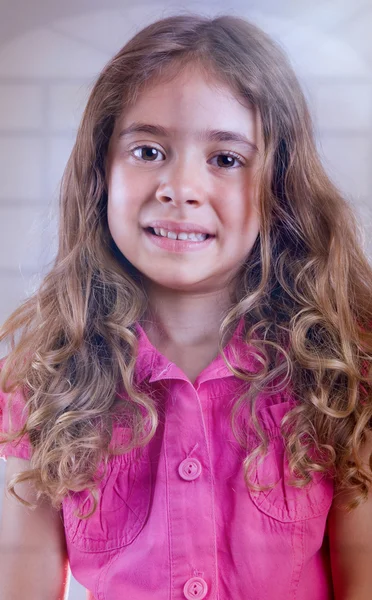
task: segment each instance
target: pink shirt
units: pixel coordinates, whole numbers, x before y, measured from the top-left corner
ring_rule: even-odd
[[[242,384],[228,369],[220,355],[201,372],[193,385],[178,367],[158,352],[151,344],[142,328],[138,326],[140,342],[136,373],[138,383],[149,386],[165,413],[156,433],[140,458],[137,450],[121,457],[114,457],[102,485],[102,496],[96,513],[87,521],[80,521],[71,513],[89,495],[85,492],[74,493],[63,501],[63,514],[70,565],[74,577],[90,591],[87,598],[99,600],[191,600],[328,600],[332,598],[330,571],[325,531],[327,516],[333,498],[333,486],[330,479],[318,476],[304,491],[288,486],[282,476],[289,471],[279,430],[280,420],[293,404],[293,398],[285,393],[260,397],[260,418],[270,438],[269,452],[263,463],[255,465],[255,480],[261,483],[278,482],[271,491],[253,492],[247,490],[243,477],[242,461],[245,453],[235,440],[229,422],[231,405]],[[242,364],[252,372],[258,367],[248,346],[239,340],[239,326],[225,350],[234,365]],[[0,446],[0,454],[30,458],[30,446],[24,441],[17,446]],[[120,443],[127,433],[124,429],[115,428],[113,443]],[[3,428],[6,429],[7,414],[3,395]],[[91,507],[89,498],[85,503],[84,514]]]

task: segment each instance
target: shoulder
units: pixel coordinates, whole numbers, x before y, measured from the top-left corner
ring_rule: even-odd
[[[12,394],[5,393],[0,387],[0,442],[2,441],[2,434],[14,433],[23,427],[27,420],[27,409],[25,399],[20,390]],[[9,456],[13,456],[28,461],[31,457],[31,445],[27,434],[12,442],[0,443],[0,453],[0,457],[5,459]],[[6,358],[0,359],[0,371],[2,368]]]

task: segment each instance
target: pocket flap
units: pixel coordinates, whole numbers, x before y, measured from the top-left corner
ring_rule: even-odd
[[[138,460],[137,449],[125,455],[113,457],[108,466],[106,475],[100,484],[96,511],[87,519],[79,519],[76,514],[88,514],[93,506],[93,500],[88,490],[73,492],[63,500],[63,511],[66,534],[70,542],[79,549],[89,552],[96,552],[113,550],[130,544],[136,537],[144,526],[149,510],[151,495],[151,467],[148,454],[148,447],[141,449],[142,455]]]
[[[254,483],[263,487],[272,485],[271,489],[256,491],[249,489],[250,496],[259,510],[277,520],[284,522],[297,521],[316,517],[328,511],[333,499],[334,486],[331,478],[322,473],[312,472],[313,481],[301,488],[289,485],[288,481],[294,477],[290,471],[284,443],[280,430],[281,420],[291,407],[289,402],[284,402],[266,407],[259,415],[270,440],[266,456],[256,458],[253,466],[252,477]]]

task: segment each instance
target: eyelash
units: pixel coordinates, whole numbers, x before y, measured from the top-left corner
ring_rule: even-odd
[[[240,167],[244,166],[243,162],[240,156],[240,155],[237,154],[231,151],[227,152],[221,152],[215,155],[216,156],[230,156],[232,157],[240,163]],[[135,150],[146,148],[152,148],[156,150],[157,152],[162,153],[159,149],[153,146],[149,145],[143,145],[139,146],[136,146],[129,151],[133,154]],[[230,170],[233,168],[237,168],[235,167],[231,167],[227,166],[229,167],[218,167],[224,170]],[[145,159],[144,162],[162,162],[160,161],[147,161]],[[139,158],[135,156],[136,160],[142,160],[144,159]]]

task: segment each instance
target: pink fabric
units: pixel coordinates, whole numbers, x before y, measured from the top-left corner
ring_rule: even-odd
[[[136,379],[140,385],[150,389],[164,415],[155,436],[142,455],[136,450],[128,455],[114,458],[101,486],[102,492],[98,511],[87,521],[79,521],[72,512],[88,498],[85,492],[75,493],[63,501],[63,512],[70,566],[74,577],[89,590],[88,597],[97,600],[179,600],[183,599],[234,600],[330,600],[332,596],[327,546],[326,521],[333,495],[331,479],[318,477],[305,491],[288,486],[282,477],[289,472],[279,431],[280,420],[294,402],[288,393],[260,396],[260,418],[270,438],[269,453],[262,463],[255,464],[255,479],[261,483],[277,482],[272,491],[248,492],[243,477],[242,461],[245,454],[234,438],[229,422],[231,406],[243,383],[228,370],[220,355],[201,372],[193,386],[181,370],[153,347],[139,325],[140,350],[136,368]],[[239,326],[225,350],[235,366],[242,364],[252,372],[257,368],[251,349],[239,339]],[[29,448],[24,442],[18,446],[0,448],[2,455],[29,457]],[[116,428],[113,443],[119,443],[129,432]],[[90,499],[84,503],[84,514],[90,507]]]

